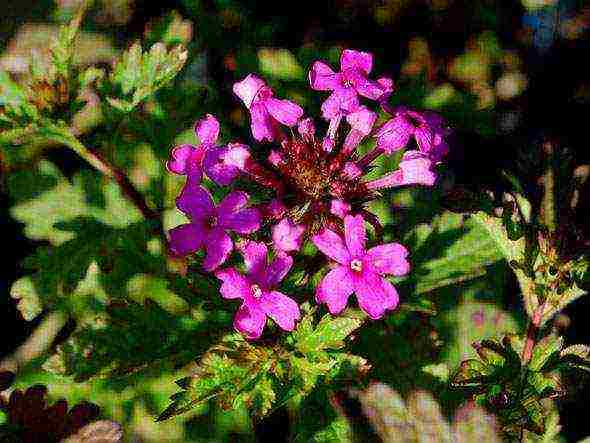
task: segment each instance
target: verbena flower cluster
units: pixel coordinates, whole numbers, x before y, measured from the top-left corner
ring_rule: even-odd
[[[215,116],[207,115],[196,123],[195,129],[200,145],[180,145],[173,149],[167,167],[170,172],[187,176],[186,184],[177,200],[177,206],[191,221],[169,231],[171,252],[184,256],[204,249],[203,269],[214,273],[222,283],[220,292],[223,298],[243,300],[234,320],[234,327],[248,339],[261,337],[268,316],[283,330],[292,331],[301,314],[297,302],[277,289],[292,267],[294,254],[298,253],[305,241],[310,240],[330,261],[330,269],[316,289],[315,299],[319,303],[325,303],[332,314],[338,314],[346,308],[350,295],[355,294],[360,308],[372,319],[378,319],[398,305],[399,295],[385,275],[401,276],[409,272],[408,251],[403,245],[396,243],[379,244],[367,249],[366,222],[379,229],[378,218],[366,209],[366,204],[379,196],[379,190],[404,185],[433,185],[436,179],[434,167],[449,152],[445,139],[449,130],[441,117],[431,112],[420,112],[404,107],[391,108],[386,102],[393,92],[393,81],[389,78],[370,79],[373,58],[370,53],[345,49],[341,55],[339,73],[322,61],[316,61],[308,72],[311,89],[331,92],[321,107],[323,119],[328,122],[326,134],[317,137],[314,121],[293,101],[276,98],[272,89],[260,78],[251,74],[233,85],[233,90],[249,111],[253,139],[266,143],[267,162],[257,161],[247,145],[240,143],[217,144],[220,126]],[[203,184],[204,174],[217,185],[231,186],[238,177],[249,179],[273,191],[274,197],[262,205],[249,206],[249,197],[245,192],[233,189],[217,204]],[[372,180],[364,178],[378,157],[405,149],[398,168]],[[221,268],[235,248],[243,256],[246,274],[233,267]],[[361,103],[363,99],[378,104],[391,118],[375,129],[378,114]],[[361,157],[356,149],[368,136],[375,139],[374,147]],[[251,234],[268,225],[270,236],[266,242],[254,241]],[[270,247],[274,260],[268,261]]]

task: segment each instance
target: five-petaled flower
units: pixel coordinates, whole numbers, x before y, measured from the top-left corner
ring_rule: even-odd
[[[198,121],[195,126],[195,131],[200,141],[200,145],[196,146],[188,144],[176,146],[171,153],[171,157],[166,164],[168,170],[176,174],[187,176],[187,182],[201,183],[204,170],[209,178],[220,185],[228,185],[244,170],[246,162],[250,155],[247,146],[236,143],[230,143],[226,146],[216,146],[216,142],[219,135],[219,123],[215,117],[209,114],[204,118]]]
[[[326,303],[330,312],[338,315],[347,305],[348,297],[355,292],[360,308],[364,311],[373,319],[379,319],[384,315],[385,311],[395,309],[399,301],[398,294],[394,286],[382,276],[387,274],[397,276],[405,275],[409,272],[410,266],[407,257],[408,253],[405,247],[397,243],[391,243],[380,245],[365,251],[366,233],[363,218],[359,215],[354,216],[348,215],[344,218],[344,238],[331,230],[327,229],[312,238],[313,243],[326,255],[336,262],[336,266],[325,276],[317,289],[316,296],[317,303]]]
[[[240,247],[248,274],[242,275],[233,267],[217,271],[215,275],[222,281],[220,291],[223,298],[230,299],[242,298],[243,302],[234,319],[234,328],[248,339],[256,339],[261,336],[266,322],[266,317],[270,317],[283,330],[290,331],[294,329],[295,323],[300,317],[299,305],[293,300],[275,289],[287,274],[292,266],[293,260],[289,255],[279,253],[270,264],[267,259],[267,247],[262,243],[251,241],[247,241]]]
[[[327,121],[341,114],[345,115],[356,110],[359,105],[359,95],[374,100],[384,100],[392,91],[392,81],[388,78],[381,78],[375,81],[368,79],[373,63],[373,58],[370,53],[347,49],[342,52],[340,60],[341,72],[334,72],[330,66],[324,62],[318,60],[313,64],[309,73],[309,79],[312,89],[324,91],[334,91],[322,105],[322,115]]]
[[[249,196],[245,193],[240,191],[234,191],[227,195],[216,207],[210,193],[202,187],[188,182],[177,200],[177,207],[190,218],[190,223],[184,224],[170,230],[170,248],[175,254],[184,256],[205,247],[206,254],[203,264],[203,268],[208,271],[212,271],[226,261],[233,248],[233,241],[226,231],[232,231],[242,234],[251,233],[259,229],[261,222],[261,215],[259,210],[255,208],[247,208]]]

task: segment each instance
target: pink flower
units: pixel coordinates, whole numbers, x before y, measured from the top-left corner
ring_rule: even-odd
[[[343,152],[347,154],[352,152],[359,145],[363,138],[369,135],[377,118],[377,114],[371,111],[364,106],[360,106],[357,110],[347,115],[346,120],[350,124],[351,128],[343,144]]]
[[[392,83],[390,79],[384,78],[375,81],[367,79],[372,68],[373,58],[370,53],[347,49],[342,52],[340,60],[341,71],[337,73],[332,70],[329,65],[321,61],[316,61],[312,66],[309,73],[309,79],[312,89],[324,91],[334,91],[322,105],[322,115],[326,120],[330,120],[341,114],[345,115],[356,110],[359,105],[359,95],[375,100],[383,100],[392,90]]]
[[[293,223],[289,218],[283,218],[279,223],[272,228],[272,237],[275,248],[280,251],[287,252],[295,251],[300,249],[303,239],[303,235],[305,231],[305,226]]]
[[[432,170],[433,162],[429,156],[418,151],[407,151],[404,154],[397,170],[387,174],[374,180],[370,181],[365,184],[367,189],[374,190],[401,186],[406,185],[413,185],[418,184],[427,186],[431,186],[435,183],[437,176]]]
[[[181,225],[169,231],[170,239],[170,249],[176,254],[184,256],[203,248],[207,251],[203,264],[205,270],[212,271],[226,261],[233,248],[233,241],[226,231],[233,231],[240,234],[246,234],[251,233],[259,229],[261,222],[261,215],[258,209],[246,207],[249,198],[246,193],[239,191],[234,191],[227,195],[216,207],[210,194],[206,189],[189,182],[185,187],[177,200],[177,207],[191,219],[190,223]]]
[[[344,200],[340,199],[333,199],[330,204],[330,213],[338,217],[343,218],[350,213],[351,209],[351,205]]]
[[[233,91],[242,101],[249,110],[251,117],[251,128],[253,137],[258,141],[266,140],[270,142],[278,138],[278,130],[276,122],[283,124],[290,127],[295,126],[303,114],[303,109],[292,101],[273,98],[273,90],[261,79],[253,74],[250,74],[241,81],[233,84]]]
[[[408,252],[405,247],[397,243],[390,243],[377,246],[365,251],[366,233],[363,217],[359,215],[355,216],[348,215],[344,219],[344,239],[339,235],[328,229],[313,237],[312,240],[319,250],[336,262],[336,266],[325,276],[316,291],[316,302],[321,303],[326,303],[330,312],[334,314],[340,313],[347,305],[348,299],[351,294],[355,292],[360,308],[364,311],[373,319],[379,319],[384,315],[385,311],[394,309],[398,304],[399,298],[396,289],[382,276],[388,274],[398,276],[408,273],[410,268],[407,258]]]
[[[444,125],[444,120],[437,114],[433,112],[426,112],[420,113],[401,106],[392,110],[389,106],[384,105],[383,108],[394,117],[388,121],[376,132],[375,136],[377,140],[376,147],[389,154],[401,149],[407,145],[411,137],[414,137],[420,151],[426,153],[430,153],[434,148],[436,143],[440,145],[443,141],[442,137],[447,134]],[[440,148],[438,154],[440,156]]]
[[[244,258],[247,271],[247,275],[242,275],[233,267],[215,272],[217,277],[222,281],[220,291],[223,298],[230,299],[242,298],[243,302],[234,319],[234,328],[248,339],[256,339],[260,337],[266,322],[266,317],[271,317],[282,330],[291,331],[295,328],[295,321],[300,318],[299,307],[295,301],[275,289],[281,280],[286,276],[292,265],[293,259],[285,254],[278,254],[270,264],[267,263],[267,247],[262,243],[249,241],[240,247]]]
[[[168,171],[180,175],[186,175],[188,180],[197,184],[202,181],[203,169],[211,179],[220,185],[228,185],[244,168],[245,162],[250,156],[247,146],[231,143],[226,146],[215,146],[219,133],[219,123],[214,116],[207,114],[205,118],[198,121],[195,125],[195,131],[200,141],[200,145],[196,146],[185,144],[173,148],[170,159],[166,164]]]

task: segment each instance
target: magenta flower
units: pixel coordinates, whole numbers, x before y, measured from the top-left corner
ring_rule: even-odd
[[[247,275],[242,275],[234,267],[216,271],[216,277],[223,281],[220,290],[222,297],[229,299],[241,298],[243,302],[234,319],[234,328],[248,339],[256,339],[260,337],[265,325],[267,316],[273,319],[280,328],[287,331],[293,331],[295,323],[300,317],[299,306],[295,301],[275,289],[282,279],[286,276],[292,265],[293,259],[285,254],[279,254],[269,265],[267,261],[267,248],[263,243],[248,241],[241,248],[247,270]]]
[[[246,193],[239,191],[234,191],[227,195],[216,207],[209,192],[200,186],[187,183],[177,201],[177,207],[190,218],[190,223],[181,225],[169,231],[170,239],[170,248],[174,254],[184,256],[203,248],[207,252],[202,266],[207,272],[215,269],[227,260],[233,248],[233,242],[227,231],[233,231],[240,234],[248,234],[260,229],[261,215],[258,209],[246,207],[249,198]]]
[[[370,53],[347,49],[342,52],[340,60],[341,71],[337,73],[332,70],[330,66],[321,61],[316,61],[312,66],[309,73],[309,79],[312,89],[324,91],[334,91],[322,105],[322,115],[326,120],[330,120],[340,115],[345,115],[356,110],[359,105],[359,95],[375,100],[383,100],[392,90],[392,79],[384,78],[374,81],[367,78],[372,69],[373,59]]]
[[[210,179],[220,185],[229,185],[240,172],[244,170],[245,164],[250,155],[247,146],[239,144],[231,143],[226,146],[215,146],[219,133],[220,125],[214,116],[207,114],[205,118],[198,121],[195,125],[195,131],[201,143],[197,146],[186,144],[173,148],[170,159],[165,165],[170,172],[180,175],[186,175],[188,180],[197,184],[201,182],[204,169]]]
[[[426,112],[420,113],[401,106],[392,110],[389,106],[384,105],[383,108],[394,117],[388,121],[376,132],[375,136],[377,140],[376,147],[389,154],[401,149],[405,147],[413,136],[415,140],[420,152],[429,153],[435,149],[435,145],[443,143],[443,137],[448,134],[444,124],[444,120],[434,112]],[[436,151],[438,156],[445,155],[440,148]]]
[[[233,91],[242,101],[249,110],[251,117],[251,128],[253,136],[257,141],[267,140],[271,142],[279,138],[279,131],[277,126],[277,122],[290,127],[295,126],[303,114],[303,110],[300,106],[293,102],[288,100],[283,100],[274,98],[272,89],[266,85],[265,81],[254,75],[250,74],[241,81],[233,84]]]
[[[280,251],[287,252],[295,251],[300,249],[303,239],[304,234],[306,229],[304,225],[296,224],[292,222],[289,218],[284,218],[272,228],[272,237],[275,248]]]
[[[399,169],[366,183],[367,189],[374,190],[401,186],[406,185],[413,185],[418,184],[428,186],[432,186],[435,182],[437,177],[436,173],[432,171],[433,163],[429,156],[418,151],[406,151],[402,159],[399,164]]]
[[[384,315],[385,311],[395,309],[399,301],[399,297],[395,288],[382,276],[388,274],[398,276],[408,273],[410,268],[407,258],[408,252],[405,247],[397,243],[390,243],[377,246],[365,251],[366,233],[363,217],[359,215],[355,216],[348,215],[344,219],[344,239],[332,230],[326,229],[321,233],[312,237],[312,241],[323,253],[336,262],[336,266],[325,276],[316,291],[316,302],[321,303],[326,303],[331,314],[337,314],[344,310],[351,294],[355,292],[360,308],[364,311],[373,319],[379,319]]]

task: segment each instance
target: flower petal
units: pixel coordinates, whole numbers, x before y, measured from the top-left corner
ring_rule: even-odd
[[[203,167],[208,177],[216,183],[222,186],[226,186],[232,183],[232,181],[241,173],[240,169],[233,165],[226,162],[225,159],[228,151],[228,147],[212,147],[206,151],[203,161]]]
[[[166,163],[166,167],[169,172],[181,175],[187,175],[190,170],[194,176],[200,181],[202,177],[196,175],[202,174],[200,165],[204,154],[205,149],[188,144],[187,144],[177,146],[172,149],[170,158]]]
[[[222,228],[217,227],[210,230],[205,241],[206,255],[202,265],[204,269],[209,272],[214,270],[227,260],[233,248],[233,243],[230,237]]]
[[[283,253],[279,253],[268,267],[266,271],[266,283],[269,288],[276,287],[284,278],[288,273],[292,266],[293,262],[292,257],[288,255]]]
[[[330,206],[330,212],[334,215],[339,216],[337,217],[343,218],[350,213],[351,209],[351,205],[344,200],[340,199],[332,199]]]
[[[346,266],[339,266],[330,271],[323,279],[319,285],[316,292],[316,301],[319,303],[326,303],[331,314],[338,314],[346,307],[349,296],[353,293],[354,289],[352,276]]]
[[[372,69],[373,57],[371,53],[360,51],[347,49],[347,50],[342,51],[340,61],[342,71],[349,69],[359,69],[363,71],[368,75]]]
[[[267,265],[267,248],[265,243],[247,240],[240,243],[238,247],[243,257],[245,266],[248,274],[252,276],[252,280],[262,284],[264,279],[264,275]]]
[[[348,265],[351,257],[341,236],[328,229],[324,229],[320,234],[317,234],[312,237],[312,241],[316,246],[321,251],[326,255],[341,264]]]
[[[358,93],[359,94],[367,98],[374,100],[380,100],[384,99],[387,95],[391,93],[389,88],[385,84],[385,87],[382,83],[368,79],[363,79],[355,84],[355,88]]]
[[[366,235],[366,231],[363,217],[360,215],[353,216],[348,214],[344,219],[344,223],[345,239],[348,250],[350,254],[351,258],[356,258],[361,257],[365,254]]]
[[[340,86],[341,82],[340,75],[334,72],[329,65],[321,61],[315,61],[308,74],[310,85],[312,89],[324,91],[329,90],[333,90]]]
[[[227,143],[227,149],[224,155],[224,162],[228,165],[234,166],[240,170],[244,170],[247,161],[250,157],[250,152],[248,146],[240,143]]]
[[[437,176],[432,170],[433,165],[431,159],[426,155],[417,151],[406,151],[399,165],[399,167],[402,172],[403,182],[402,184],[420,184],[428,186],[431,186],[435,183]]]
[[[195,126],[195,132],[201,143],[207,145],[213,145],[216,141],[219,135],[220,125],[216,118],[212,114],[207,114],[206,117],[198,121]]]
[[[244,298],[250,294],[250,288],[248,280],[234,268],[230,268],[216,271],[215,275],[222,283],[220,290],[222,297],[227,299]]]
[[[359,106],[357,110],[349,114],[348,114],[346,118],[351,127],[357,130],[366,136],[370,133],[377,118],[377,114],[370,110],[364,106]]]
[[[191,218],[192,221],[202,220],[207,217],[213,214],[214,210],[214,203],[211,195],[206,189],[191,182],[187,182],[176,201],[177,208]]]
[[[252,74],[248,74],[242,81],[238,82],[233,85],[233,91],[243,102],[247,108],[251,107],[252,103],[259,91],[263,87],[267,85],[262,79]]]
[[[274,135],[275,133],[271,116],[263,104],[257,103],[250,108],[251,116],[251,128],[254,139],[258,141],[266,140],[270,142],[274,141]]]
[[[225,197],[221,201],[218,205],[218,214],[221,219],[233,213],[246,207],[248,203],[249,198],[248,194],[242,191],[232,191]]]
[[[382,317],[386,310],[393,309],[397,306],[399,299],[397,292],[393,286],[387,281],[376,273],[369,270],[367,270],[361,274],[363,275],[357,276],[353,279],[354,287],[358,302],[360,308],[365,312],[373,319],[378,319]]]
[[[415,129],[414,135],[416,140],[417,144],[421,152],[429,152],[432,148],[433,141],[434,137],[432,130],[425,125]]]
[[[247,208],[228,215],[221,220],[220,223],[224,228],[232,230],[237,233],[244,234],[249,234],[256,231],[260,228],[262,216],[260,210],[256,208]]]
[[[301,315],[298,304],[293,300],[280,292],[277,291],[265,292],[259,301],[261,310],[268,316],[272,318],[283,330],[292,331],[295,326],[295,321],[299,319]]]
[[[303,114],[303,109],[298,105],[290,100],[286,100],[273,98],[268,98],[264,100],[264,104],[267,110],[274,119],[287,126],[294,126]]]
[[[169,231],[169,238],[170,236],[169,245],[170,249],[175,255],[184,256],[197,251],[201,247],[206,236],[206,231],[197,224],[190,223],[177,226]]]
[[[303,234],[305,231],[305,226],[293,223],[289,218],[283,218],[279,223],[271,228],[274,247],[280,251],[289,252],[299,250],[301,246],[303,238]]]
[[[338,88],[325,100],[321,107],[323,119],[329,120],[336,118],[339,114],[352,112],[358,108],[359,104],[358,96],[356,92],[353,88]]]
[[[369,264],[380,274],[391,274],[397,276],[406,275],[410,269],[410,264],[407,259],[408,251],[404,246],[398,243],[388,243],[386,244],[379,245],[368,250],[363,260]]]
[[[234,328],[248,339],[256,339],[261,336],[266,322],[266,316],[260,308],[248,305],[244,303],[237,312],[234,321]]]

